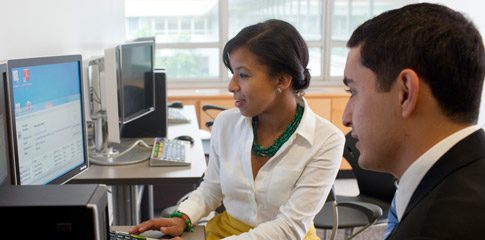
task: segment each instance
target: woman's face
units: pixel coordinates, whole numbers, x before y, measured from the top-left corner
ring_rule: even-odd
[[[231,68],[233,69],[233,76],[229,82],[228,89],[232,93],[235,100],[235,106],[239,108],[242,115],[252,117],[260,114],[264,112],[274,110],[274,104],[277,93],[276,89],[277,89],[278,80],[270,77],[268,67],[260,63],[258,57],[243,47],[240,47],[230,52],[229,56]]]

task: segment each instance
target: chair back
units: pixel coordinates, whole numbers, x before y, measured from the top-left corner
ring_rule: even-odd
[[[205,123],[205,127],[206,125],[207,129],[211,129],[211,128],[218,113],[227,109],[226,107],[208,104],[206,104],[202,106],[202,110],[209,118]]]
[[[361,195],[373,197],[383,201],[387,203],[391,202],[395,192],[396,188],[394,182],[394,178],[391,174],[379,172],[372,171],[363,169],[359,166],[358,161],[360,154],[358,150],[355,145],[357,141],[351,136],[351,132],[346,134],[346,140],[343,157],[348,161],[352,168],[353,173],[356,179],[359,189]]]
[[[329,240],[334,240],[336,236],[339,225],[338,211],[336,199],[335,187],[333,185],[327,197],[326,201],[324,205],[320,211],[315,217],[314,222],[314,226],[318,229],[331,229]],[[326,232],[324,238],[326,240],[326,236]]]

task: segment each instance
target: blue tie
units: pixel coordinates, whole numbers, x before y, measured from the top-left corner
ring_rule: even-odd
[[[389,209],[388,216],[388,223],[386,229],[384,233],[384,240],[388,239],[393,230],[398,224],[398,220],[396,212],[396,210],[395,195],[392,201]]]

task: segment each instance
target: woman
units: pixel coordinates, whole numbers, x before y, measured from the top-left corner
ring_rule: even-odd
[[[305,41],[293,26],[281,20],[269,20],[245,28],[226,44],[223,53],[223,61],[233,74],[227,89],[233,94],[236,108],[220,112],[212,128],[210,160],[204,179],[198,189],[191,193],[189,198],[180,205],[170,219],[157,219],[144,222],[132,229],[131,234],[153,229],[177,236],[215,209],[223,202],[226,211],[212,218],[206,226],[207,239],[318,239],[312,220],[322,207],[335,179],[340,163],[345,139],[343,135],[334,125],[312,112],[302,95],[302,90],[308,87],[310,82],[310,73],[306,67],[308,63],[308,51]]]

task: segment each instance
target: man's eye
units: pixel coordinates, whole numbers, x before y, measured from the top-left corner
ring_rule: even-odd
[[[241,73],[239,75],[240,78],[246,78],[249,76],[247,74]]]
[[[354,89],[350,88],[345,88],[345,91],[348,93],[350,93],[350,97],[351,97],[355,96],[356,92]]]

